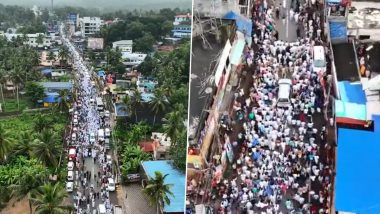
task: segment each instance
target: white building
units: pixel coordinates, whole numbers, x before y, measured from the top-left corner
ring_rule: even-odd
[[[100,29],[100,28],[104,23],[105,22],[98,17],[81,17],[79,21],[80,28],[82,35],[82,36],[86,36],[93,35],[101,30]]]
[[[132,53],[133,41],[134,40],[122,40],[114,42],[113,41],[113,46],[111,46],[115,49],[117,48],[123,53]]]
[[[128,66],[137,66],[141,64],[145,59],[147,55],[147,54],[140,53],[136,53],[122,52],[122,59],[125,61],[122,63]]]
[[[26,38],[27,36],[27,41],[23,43],[32,47],[37,47],[41,48],[46,47],[50,47],[52,44],[52,37],[50,36],[46,36],[45,34],[41,33],[38,33],[34,34],[25,34]],[[12,41],[12,39],[19,37],[23,38],[24,35],[22,34],[16,34],[10,33],[12,34],[6,33],[4,34],[8,41]],[[43,42],[40,44],[39,45],[37,41],[40,34],[43,38]]]

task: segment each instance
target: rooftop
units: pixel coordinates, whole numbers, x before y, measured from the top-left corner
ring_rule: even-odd
[[[142,162],[143,169],[149,178],[155,177],[155,171],[160,171],[163,175],[168,174],[165,180],[165,184],[171,184],[173,185],[170,190],[173,193],[174,197],[169,195],[170,205],[165,204],[164,209],[164,213],[184,212],[185,190],[185,175],[173,167],[172,162],[173,161],[164,160],[160,161],[148,161]]]
[[[379,199],[378,194],[380,191],[380,186],[377,184],[380,179],[380,156],[377,154],[380,149],[380,115],[373,116],[374,124],[374,131],[355,130],[343,128],[338,128],[338,141],[336,167],[337,169],[335,191],[335,210],[339,211],[350,212],[361,214],[369,214],[380,213]]]
[[[51,88],[62,90],[67,89],[71,89],[73,86],[74,85],[70,82],[40,82],[40,83],[43,87],[48,89]]]
[[[116,41],[112,43],[115,45],[133,45],[133,40],[119,40],[121,41]]]

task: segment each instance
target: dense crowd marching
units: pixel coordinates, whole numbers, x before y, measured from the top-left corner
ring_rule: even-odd
[[[83,62],[81,57],[76,49],[61,30],[63,43],[69,50],[77,72],[78,82],[78,96],[73,105],[72,115],[77,121],[72,120],[71,131],[76,136],[74,140],[71,135],[66,138],[70,145],[76,147],[76,156],[74,160],[75,181],[74,206],[77,214],[84,214],[97,213],[97,204],[104,204],[106,208],[106,213],[112,213],[113,206],[110,201],[109,192],[107,186],[110,178],[114,179],[112,163],[107,156],[104,141],[97,139],[92,141],[91,137],[96,135],[100,128],[105,128],[110,126],[108,118],[98,112],[95,103],[91,101],[97,98],[97,91],[95,84],[91,84],[91,74],[87,67]],[[90,169],[86,169],[86,162],[93,161],[94,165],[98,164],[98,170]]]
[[[254,63],[255,69],[253,76],[253,84],[248,93],[242,89],[235,99],[233,106],[233,117],[243,128],[236,141],[231,142],[228,128],[224,135],[224,150],[230,150],[229,145],[234,146],[235,156],[231,164],[233,172],[229,179],[214,179],[212,183],[213,188],[221,199],[219,206],[218,213],[235,213],[239,211],[246,213],[328,213],[331,171],[322,153],[328,146],[326,139],[326,128],[322,125],[314,124],[313,118],[320,113],[324,106],[326,71],[320,70],[313,70],[312,60],[313,48],[317,45],[323,46],[321,35],[320,19],[314,3],[301,5],[299,1],[295,0],[290,11],[290,21],[296,22],[298,38],[296,42],[287,42],[279,40],[275,27],[275,18],[284,18],[281,7],[270,7],[266,1],[254,8],[253,20],[254,24],[253,46],[247,53],[247,64]],[[278,81],[283,78],[290,78],[292,87],[291,104],[286,108],[277,106],[278,88]]]

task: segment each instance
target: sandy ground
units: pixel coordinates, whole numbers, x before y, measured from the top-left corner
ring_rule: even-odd
[[[27,199],[25,196],[25,198],[19,201],[15,201],[13,200],[9,202],[7,207],[5,207],[1,212],[0,210],[0,214],[16,214],[14,213],[21,214],[28,214],[30,213],[29,208],[29,204]]]

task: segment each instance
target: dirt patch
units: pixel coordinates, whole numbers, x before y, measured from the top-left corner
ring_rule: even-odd
[[[16,214],[14,213],[21,214],[30,214],[29,203],[26,197],[25,198],[19,201],[13,200],[12,199],[4,209],[0,211],[0,214]]]

